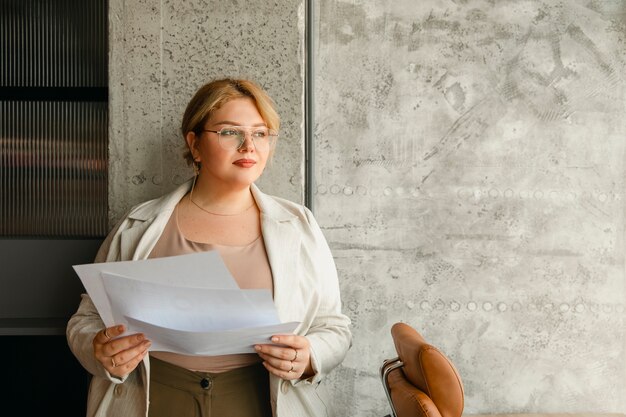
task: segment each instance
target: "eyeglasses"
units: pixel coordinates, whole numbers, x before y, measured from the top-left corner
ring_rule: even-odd
[[[203,129],[202,132],[206,132],[217,133],[220,146],[224,149],[231,150],[237,150],[241,148],[245,142],[246,137],[246,133],[250,133],[250,137],[256,149],[260,151],[266,151],[272,148],[275,144],[278,134],[275,130],[263,127],[228,126],[218,130],[213,130]]]

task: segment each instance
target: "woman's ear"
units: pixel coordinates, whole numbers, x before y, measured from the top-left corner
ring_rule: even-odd
[[[198,138],[194,132],[190,130],[186,135],[185,139],[187,143],[189,151],[191,152],[192,157],[195,162],[198,157],[199,157],[197,147],[197,142]]]

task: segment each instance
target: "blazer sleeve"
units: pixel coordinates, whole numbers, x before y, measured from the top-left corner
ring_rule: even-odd
[[[108,379],[113,382],[119,383],[124,381],[127,377],[121,378],[110,375],[108,371],[96,359],[93,352],[93,340],[97,333],[105,328],[105,326],[93,302],[88,294],[82,294],[80,304],[77,310],[71,317],[66,328],[66,336],[69,347],[72,352],[84,368],[93,375]],[[128,221],[125,217],[112,230],[105,239],[99,249],[94,262],[97,263],[115,260],[119,260],[119,245],[118,240],[119,232],[127,226]]]
[[[316,374],[305,382],[318,383],[326,375],[343,361],[352,343],[352,336],[349,327],[351,323],[350,319],[342,313],[342,306],[337,272],[334,260],[326,240],[317,222],[310,211],[305,207],[305,212],[310,232],[306,234],[311,241],[306,246],[313,248],[308,258],[310,263],[307,267],[312,268],[317,279],[320,296],[318,310],[306,335],[310,343],[312,366]]]

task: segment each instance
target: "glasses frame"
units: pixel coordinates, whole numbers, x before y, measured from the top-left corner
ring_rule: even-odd
[[[276,130],[261,126],[254,127],[250,126],[226,126],[218,130],[202,129],[201,132],[207,132],[214,133],[218,134],[218,141],[221,147],[226,150],[239,150],[244,144],[248,135],[250,135],[251,140],[254,145],[256,150],[259,150],[257,143],[256,144],[255,139],[252,135],[251,132],[256,129],[267,129],[269,138],[269,146],[266,150],[271,151],[275,145],[277,139],[279,135]],[[242,131],[246,131],[243,137],[239,144],[236,148],[226,147],[222,142],[222,131],[227,129],[234,129]],[[273,132],[275,134],[270,134]]]

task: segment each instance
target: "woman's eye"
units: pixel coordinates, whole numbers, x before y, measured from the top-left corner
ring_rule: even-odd
[[[268,136],[268,132],[264,130],[258,130],[253,133],[254,137],[259,138],[264,138]]]
[[[238,136],[239,133],[238,130],[234,129],[222,129],[220,134],[223,136],[227,137],[231,137],[230,136],[234,137]]]

